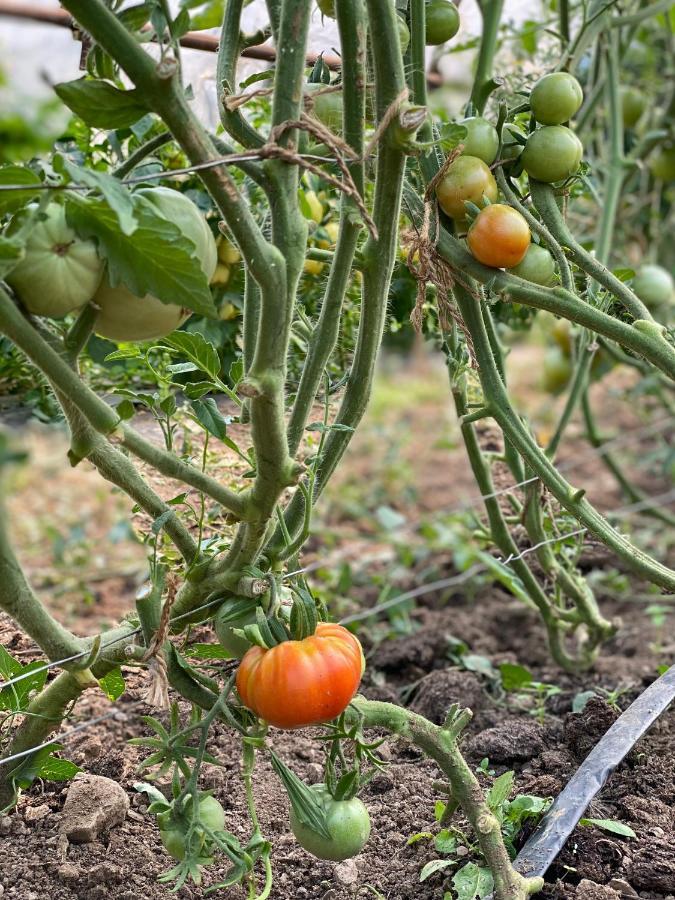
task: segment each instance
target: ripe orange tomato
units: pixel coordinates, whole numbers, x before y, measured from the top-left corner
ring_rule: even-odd
[[[470,201],[477,205],[482,203],[485,196],[490,202],[496,201],[498,194],[497,184],[489,168],[482,159],[468,155],[463,155],[454,160],[450,165],[444,177],[436,188],[436,193],[439,204],[444,212],[454,219],[463,219],[466,215],[465,201]]]
[[[341,625],[322,622],[317,625],[315,634],[300,641],[288,640],[268,650],[255,645],[243,657],[236,676],[237,689],[244,705],[270,724],[283,729],[293,729],[329,721],[343,712],[355,694],[361,679],[365,665],[361,646],[357,638]]]
[[[530,245],[531,236],[529,227],[523,216],[516,210],[504,204],[492,204],[482,209],[468,231],[467,242],[473,256],[485,265],[497,268],[507,268],[515,266],[524,258]]]

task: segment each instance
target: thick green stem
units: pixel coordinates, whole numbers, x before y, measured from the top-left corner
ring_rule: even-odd
[[[471,96],[471,100],[479,115],[483,113],[489,95],[485,91],[485,86],[492,76],[493,65],[499,33],[499,28],[503,7],[503,0],[480,0],[479,5],[483,20],[483,26],[481,32],[481,40]]]
[[[236,93],[236,71],[238,59],[241,49],[241,34],[240,23],[244,0],[226,0],[221,30],[216,71],[216,82],[218,94],[218,103],[220,118],[224,128],[233,138],[246,148],[256,148],[263,146],[264,140],[250,125],[239,110],[228,110],[225,102],[229,95]]]
[[[563,507],[623,560],[631,570],[653,582],[670,590],[675,589],[675,572],[654,560],[632,544],[612,527],[558,472],[535,442],[512,407],[491,354],[480,307],[475,298],[460,286],[456,284],[455,294],[459,308],[472,339],[479,367],[479,374],[485,397],[495,419],[528,465]]]
[[[475,776],[460,752],[451,724],[441,727],[433,724],[423,717],[407,710],[385,702],[369,701],[359,696],[350,704],[366,728],[383,728],[412,742],[437,764],[450,783],[453,797],[459,803],[472,826],[494,879],[495,900],[524,900],[541,889],[544,881],[540,878],[527,878],[516,872],[512,865],[502,837],[499,822],[488,806]]]

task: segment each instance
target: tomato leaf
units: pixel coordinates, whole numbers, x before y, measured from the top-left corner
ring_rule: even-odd
[[[214,345],[205,339],[201,333],[194,332],[177,331],[162,340],[163,344],[179,351],[199,368],[214,379],[218,377],[221,366],[220,358]]]
[[[41,185],[41,179],[31,169],[17,165],[6,165],[0,167],[0,214],[14,211],[21,208],[39,192],[39,188],[31,190],[31,187]],[[2,185],[21,186],[26,185],[26,190],[1,190]]]
[[[488,806],[492,812],[500,811],[503,804],[507,799],[513,785],[514,779],[514,771],[507,771],[500,776],[495,780],[488,793],[486,798]]]
[[[56,84],[54,89],[58,97],[78,116],[88,125],[98,128],[113,129],[129,127],[149,111],[138,90],[121,90],[106,81],[84,77],[73,81]]]
[[[82,238],[96,238],[100,255],[106,258],[108,265],[108,276],[112,287],[123,282],[133,294],[140,298],[149,293],[165,303],[180,305],[202,315],[216,315],[207,280],[196,257],[194,244],[182,234],[178,226],[158,214],[151,204],[140,196],[133,196],[134,212],[138,224],[132,236],[125,235],[120,228],[117,215],[104,200],[94,200],[71,196],[66,203],[67,221]]]
[[[48,781],[68,781],[81,771],[81,768],[71,761],[66,759],[61,759],[50,754],[42,763],[37,776]]]
[[[229,417],[225,418],[218,408],[215,401],[211,396],[201,400],[200,399],[192,400],[191,405],[195,415],[200,424],[212,435],[222,440],[226,437],[226,433]]]
[[[429,862],[424,866],[420,873],[420,882],[424,881],[434,874],[451,866],[457,865],[457,859],[437,859]]]
[[[120,667],[117,667],[99,679],[99,685],[110,700],[115,701],[124,693],[125,687],[125,681],[122,675]]]
[[[75,165],[66,158],[62,164],[74,183],[87,186],[101,193],[112,210],[116,213],[121,231],[126,235],[133,234],[137,226],[137,221],[132,194],[120,181],[107,173],[101,172]]]
[[[520,690],[532,684],[532,675],[528,669],[520,665],[508,663],[505,663],[499,666],[503,689],[509,692],[512,692]]]

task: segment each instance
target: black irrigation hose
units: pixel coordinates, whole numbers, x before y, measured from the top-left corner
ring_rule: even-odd
[[[515,869],[524,876],[543,876],[556,858],[595,795],[601,790],[610,775],[642,736],[675,698],[675,664],[644,691],[613,724],[596,745],[549,809],[538,827],[520,851],[514,862]]]

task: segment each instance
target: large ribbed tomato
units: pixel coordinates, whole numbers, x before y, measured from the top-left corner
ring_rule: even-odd
[[[355,636],[339,624],[320,622],[315,633],[301,641],[288,640],[268,650],[255,645],[243,657],[236,676],[237,689],[244,704],[258,716],[278,728],[291,729],[326,722],[342,713],[355,694],[361,679],[365,663],[360,643]]]

